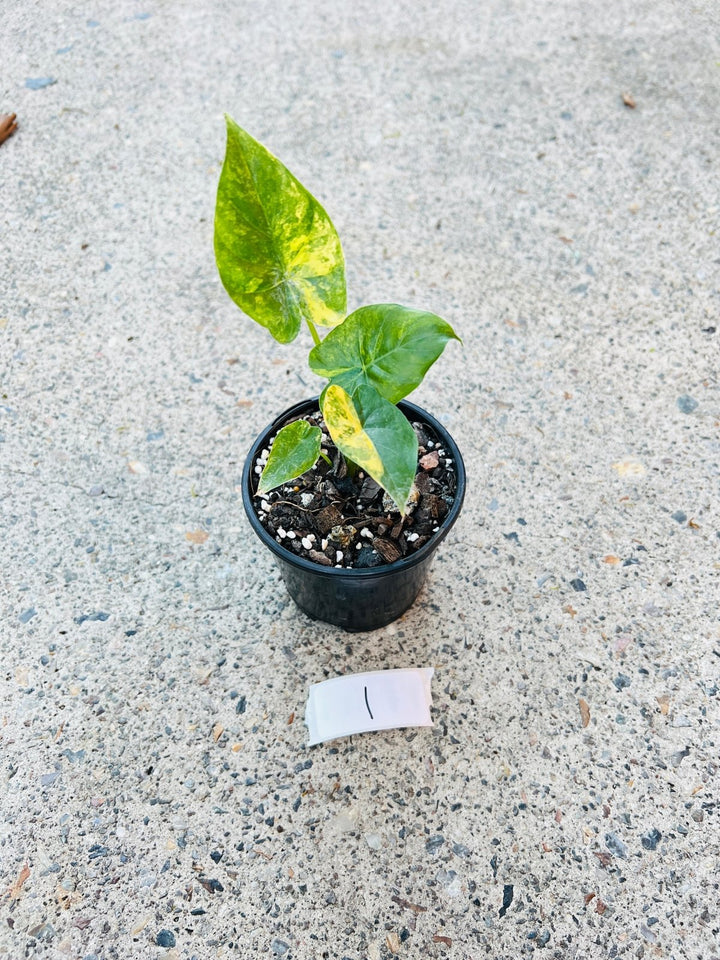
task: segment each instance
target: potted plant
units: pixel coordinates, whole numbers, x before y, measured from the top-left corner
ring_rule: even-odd
[[[338,235],[323,207],[276,158],[227,116],[227,149],[217,191],[214,240],[216,262],[223,285],[236,304],[281,343],[293,341],[305,324],[314,341],[308,357],[311,370],[328,381],[320,396],[286,410],[259,435],[246,459],[242,482],[243,503],[251,526],[276,557],[289,592],[298,605],[313,617],[354,630],[370,630],[393,621],[411,605],[423,583],[432,555],[458,516],[464,496],[465,476],[462,457],[450,435],[432,416],[403,399],[418,386],[449,340],[459,340],[449,323],[431,313],[394,304],[364,306],[347,315],[344,261]]]

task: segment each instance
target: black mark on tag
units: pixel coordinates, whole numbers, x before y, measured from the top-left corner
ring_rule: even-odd
[[[367,686],[365,686],[364,689],[365,701],[367,709],[371,719],[375,720],[374,719],[372,712],[369,705],[368,699]]]

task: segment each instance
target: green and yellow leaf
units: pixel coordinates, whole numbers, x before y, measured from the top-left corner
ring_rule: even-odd
[[[309,356],[310,367],[316,373],[343,387],[351,395],[359,385],[370,385],[388,401],[396,403],[420,385],[429,367],[438,359],[449,339],[459,339],[449,324],[434,314],[393,304],[378,304],[360,308],[346,318],[342,324],[330,332],[323,342],[312,349]]]
[[[346,292],[343,255],[338,235],[324,208],[275,157],[227,116],[227,149],[217,191],[214,236],[215,257],[222,282],[231,298],[245,313],[268,330],[277,341],[287,343],[296,337],[303,321],[330,327],[341,322],[346,312]]]
[[[275,437],[267,462],[260,477],[257,489],[257,494],[262,494],[299,477],[314,466],[320,456],[322,432],[320,428],[312,425],[303,420],[297,420],[282,428]]]
[[[324,394],[323,415],[333,441],[343,454],[359,466],[382,486],[404,514],[416,472],[418,444],[416,435],[411,425],[399,409],[381,396],[373,387],[362,384],[351,395],[339,384],[330,384]]]

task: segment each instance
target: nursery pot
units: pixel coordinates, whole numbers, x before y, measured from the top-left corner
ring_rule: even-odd
[[[436,549],[447,535],[460,513],[465,493],[465,470],[461,455],[452,437],[438,421],[416,405],[402,400],[397,405],[409,420],[427,424],[454,460],[457,483],[453,502],[434,536],[415,552],[394,562],[371,568],[349,568],[326,567],[293,553],[276,541],[259,520],[253,504],[256,481],[254,466],[261,450],[268,447],[270,439],[289,421],[318,410],[318,399],[314,398],[296,404],[284,412],[259,435],[248,454],[242,475],[242,499],[247,516],[255,533],[276,558],[288,592],[297,605],[312,618],[334,624],[350,631],[367,631],[385,626],[399,617],[411,606],[423,584]]]

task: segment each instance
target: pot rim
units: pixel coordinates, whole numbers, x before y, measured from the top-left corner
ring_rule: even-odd
[[[398,570],[406,570],[428,559],[447,535],[457,519],[464,501],[466,485],[466,473],[462,455],[447,428],[425,410],[409,401],[401,400],[396,405],[408,418],[426,422],[442,439],[444,445],[449,449],[455,464],[456,482],[455,498],[438,531],[410,557],[403,557],[393,562],[367,568],[326,567],[293,553],[275,540],[261,523],[252,503],[254,495],[251,484],[254,476],[253,468],[259,451],[266,445],[265,440],[291,418],[319,408],[319,395],[294,404],[288,408],[258,434],[246,457],[242,477],[242,500],[247,517],[256,535],[279,559],[299,569],[328,578],[348,577],[359,578],[371,578],[386,575]]]

